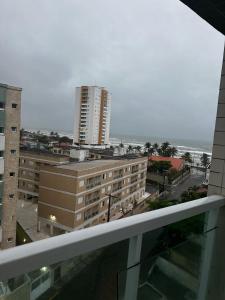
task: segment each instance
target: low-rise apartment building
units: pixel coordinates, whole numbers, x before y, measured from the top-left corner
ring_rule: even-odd
[[[37,201],[39,196],[39,192],[40,170],[41,166],[48,165],[57,165],[64,164],[69,162],[69,157],[64,156],[36,150],[20,150],[19,171],[18,185],[19,199],[22,200],[26,200]]]
[[[74,163],[58,166],[42,166],[40,172],[40,186],[39,191],[40,195],[38,205],[38,218],[39,226],[44,224],[50,227],[50,234],[54,234],[54,228],[58,234],[60,232],[67,232],[95,225],[107,221],[107,216],[109,205],[109,195],[112,195],[110,210],[110,217],[114,219],[121,210],[126,210],[129,206],[142,200],[145,193],[145,188],[147,164],[147,158],[141,157],[139,158],[127,159],[125,158],[121,159],[99,160]]]

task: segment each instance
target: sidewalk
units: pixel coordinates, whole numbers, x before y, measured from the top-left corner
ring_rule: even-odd
[[[45,227],[41,227],[41,232],[37,232],[37,211],[38,207],[37,203],[32,203],[32,201],[26,200],[20,200],[20,198],[17,202],[17,220],[19,223],[30,237],[33,241],[35,241],[43,239],[50,237],[47,233],[47,229]]]

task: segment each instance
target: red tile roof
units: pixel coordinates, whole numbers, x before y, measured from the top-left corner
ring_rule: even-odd
[[[184,162],[186,161],[182,160],[184,159],[171,157],[155,156],[151,156],[150,158],[149,156],[149,161],[170,161],[172,166],[172,168],[176,169],[177,171],[181,170],[184,166]]]

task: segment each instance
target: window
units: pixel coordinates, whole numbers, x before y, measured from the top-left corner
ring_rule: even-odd
[[[81,213],[80,213],[76,215],[76,219],[78,222],[81,218]]]
[[[3,179],[3,175],[1,173],[0,175],[0,181],[4,180]]]
[[[1,102],[0,103],[0,109],[4,109],[5,107],[5,103]]]
[[[12,132],[17,132],[17,127],[11,127]]]
[[[102,177],[104,179],[106,179],[106,174],[103,174]]]
[[[9,198],[12,199],[14,198],[14,194],[9,194]]]
[[[79,186],[82,187],[84,186],[84,180],[82,180],[79,182]]]
[[[78,200],[78,204],[81,204],[83,201],[83,197],[79,197]]]
[[[105,188],[102,188],[102,193],[105,193]]]
[[[17,108],[17,104],[16,103],[12,103],[12,108]]]
[[[10,172],[10,177],[14,177],[15,176],[15,172]]]
[[[11,154],[15,155],[16,154],[16,150],[12,149],[11,148],[11,152],[10,150]]]
[[[13,242],[13,238],[11,237],[10,237],[6,240],[9,242]]]
[[[0,127],[0,133],[3,134],[4,132],[4,127]]]
[[[4,156],[4,152],[2,151],[0,151],[0,157],[3,157]]]

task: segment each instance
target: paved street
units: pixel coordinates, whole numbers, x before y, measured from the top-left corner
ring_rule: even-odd
[[[182,183],[172,187],[172,189],[170,197],[172,199],[179,199],[182,193],[188,189],[189,187],[193,187],[195,185],[200,185],[204,180],[204,174],[203,172],[194,170],[190,176]]]

